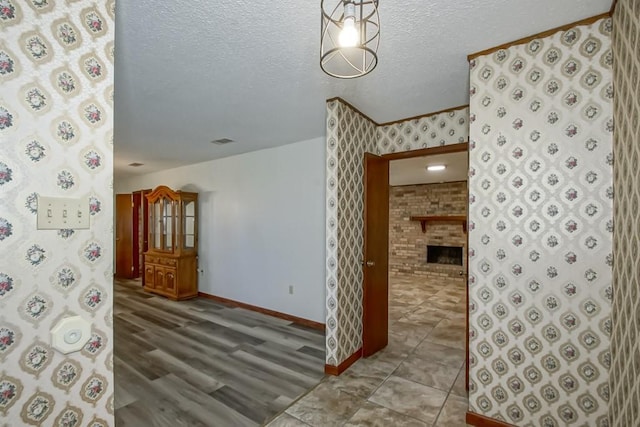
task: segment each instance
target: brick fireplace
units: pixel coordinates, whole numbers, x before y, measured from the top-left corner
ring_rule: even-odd
[[[435,264],[454,265],[463,266],[463,246],[451,246],[431,245],[427,245],[426,250],[426,262],[430,264]]]
[[[429,222],[423,233],[420,222],[410,220],[411,216],[433,215],[438,216],[467,216],[467,182],[455,182],[454,183],[426,184],[391,187],[389,202],[390,215],[389,252],[389,273],[411,274],[429,277],[459,277],[460,271],[466,270],[467,236],[460,222],[446,221]],[[452,249],[441,251],[440,262],[432,256],[439,251],[435,247]],[[452,263],[455,251],[455,257],[461,256],[460,262]],[[433,247],[430,260],[428,247]]]

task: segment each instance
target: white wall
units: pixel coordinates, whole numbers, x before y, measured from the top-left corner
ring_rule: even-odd
[[[325,243],[325,164],[325,138],[316,139],[141,176],[115,180],[116,193],[125,193],[161,185],[199,193],[199,266],[205,271],[199,275],[199,291],[231,299],[323,323],[325,319],[324,251]],[[293,295],[289,294],[289,285],[295,286]]]

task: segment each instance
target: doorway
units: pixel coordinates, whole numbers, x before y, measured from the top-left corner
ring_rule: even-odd
[[[143,254],[148,250],[148,208],[145,195],[152,191],[147,189],[121,194],[116,194],[115,225],[115,277],[123,279],[136,279],[142,277],[142,283],[144,286],[143,263]]]
[[[399,205],[389,207],[386,228],[389,238],[387,283],[374,282],[367,277],[369,254],[368,242],[371,238],[365,225],[365,278],[363,286],[363,350],[368,347],[372,329],[389,340],[389,345],[410,353],[399,372],[418,376],[422,383],[452,390],[456,388],[460,394],[466,393],[467,383],[468,338],[467,287],[467,245],[466,222],[468,199],[467,183],[468,143],[383,155],[390,165],[388,200]],[[464,255],[462,265],[427,262],[427,246],[462,248]],[[380,322],[374,324],[368,320],[381,312],[381,308],[371,313],[372,304],[368,299],[372,289],[379,293],[381,287],[386,286],[387,306],[382,309],[388,313],[388,324],[386,330],[380,330]],[[445,163],[446,168],[438,174],[425,172],[425,166]],[[365,201],[365,224],[369,215],[369,206]],[[424,221],[419,220],[411,217],[425,217]],[[437,364],[429,370],[430,363]]]

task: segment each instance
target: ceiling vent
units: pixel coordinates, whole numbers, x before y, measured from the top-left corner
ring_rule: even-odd
[[[211,141],[213,143],[219,145],[224,145],[229,143],[234,142],[234,140],[227,138],[223,138],[219,139]]]
[[[127,166],[135,167],[139,167],[143,165],[143,163],[135,162],[133,163],[131,163]]]

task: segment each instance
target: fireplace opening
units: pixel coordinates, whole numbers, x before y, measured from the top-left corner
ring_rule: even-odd
[[[427,245],[427,263],[454,265],[463,265],[463,247]]]

